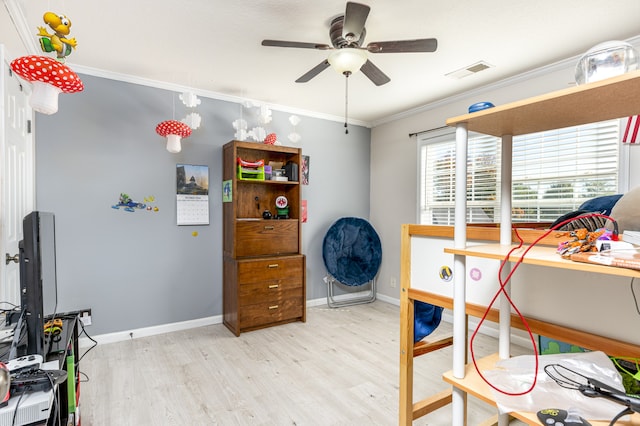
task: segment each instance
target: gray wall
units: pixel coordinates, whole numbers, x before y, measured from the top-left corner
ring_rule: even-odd
[[[166,152],[164,139],[155,133],[155,125],[167,119],[181,119],[189,111],[172,91],[81,74],[86,90],[74,95],[61,94],[59,112],[50,116],[37,113],[35,121],[36,161],[36,209],[56,213],[59,312],[91,307],[93,316],[92,336],[222,315],[221,146],[233,138],[232,122],[243,114],[241,104],[199,96],[202,102],[195,110],[203,117],[201,127],[182,143],[183,149],[178,155]],[[302,136],[303,155],[310,155],[310,184],[303,187],[303,198],[308,200],[308,223],[303,225],[303,251],[307,256],[307,300],[324,298],[326,294],[321,244],[328,227],[341,216],[369,217],[370,129],[350,125],[350,133],[345,136],[343,123],[295,114],[303,119],[296,129]],[[176,226],[175,170],[178,163],[209,165],[210,197],[210,226]],[[132,213],[113,209],[121,192],[128,193],[136,202],[153,195],[158,212],[138,210]],[[286,146],[286,136],[292,129],[287,118],[293,113],[273,111],[273,121],[267,127],[267,132],[275,132]]]

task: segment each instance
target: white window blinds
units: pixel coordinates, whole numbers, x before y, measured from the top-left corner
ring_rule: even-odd
[[[616,193],[618,188],[619,140],[619,120],[611,120],[603,122],[514,137],[513,142],[513,157],[512,216],[514,221],[537,222],[551,222],[561,215],[576,209],[586,200],[597,196]],[[435,138],[423,138],[419,139],[421,160],[420,183],[420,223],[429,224],[452,225],[454,220],[455,160],[455,137],[453,133]],[[483,135],[470,135],[468,146],[467,203],[467,222],[472,223],[499,222],[500,186],[500,138]]]

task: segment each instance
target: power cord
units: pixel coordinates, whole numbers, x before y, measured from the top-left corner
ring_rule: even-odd
[[[23,393],[21,393],[18,400],[16,404],[16,407],[13,414],[12,421],[12,426],[15,426],[16,424],[16,419],[18,410],[20,406],[20,404],[24,395],[24,391]]]
[[[631,293],[633,297],[633,302],[634,300],[636,310],[639,315],[640,315],[640,306],[638,302],[638,298],[634,290],[634,287],[635,277],[631,279],[630,286]]]
[[[519,240],[519,244],[510,250],[501,263],[498,274],[498,279],[500,287],[487,307],[483,316],[479,322],[470,340],[470,351],[475,369],[481,378],[492,388],[501,393],[512,396],[518,396],[526,394],[532,391],[537,381],[537,374],[539,367],[539,362],[537,354],[537,348],[533,334],[526,320],[504,288],[510,280],[514,272],[522,262],[528,250],[532,247],[539,241],[553,231],[553,228],[547,232],[526,249],[509,274],[504,282],[502,282],[502,271],[505,265],[507,264],[512,253],[522,247],[524,242],[518,233],[516,228],[513,228]],[[475,338],[482,324],[486,319],[493,305],[501,293],[503,293],[522,321],[529,335],[535,354],[535,373],[533,382],[529,388],[521,392],[509,392],[499,388],[489,381],[482,373],[477,364],[474,347]]]
[[[90,340],[93,342],[93,345],[86,350],[79,358],[77,362],[77,365],[79,365],[81,360],[83,359],[85,355],[95,348],[98,344],[99,343],[88,334],[84,325],[82,321],[79,321],[81,326],[82,332],[78,335],[80,336],[83,334]]]
[[[0,304],[6,304],[11,306],[11,308],[2,308],[0,309],[0,313],[6,314],[11,312],[18,311],[19,313],[20,309],[20,306],[15,304],[11,302],[5,301],[0,301]]]
[[[78,370],[78,374],[85,377],[84,383],[91,381],[89,377],[85,372],[81,371],[79,365],[83,358],[87,354],[97,346],[98,342],[90,336],[87,332],[83,322],[79,320],[80,325],[82,330],[79,336],[83,334],[90,340],[93,342],[93,345],[86,350],[78,359],[76,363]],[[80,378],[78,376],[78,381],[81,382]],[[78,397],[79,399],[79,394]]]
[[[524,316],[517,307],[505,289],[505,287],[510,281],[514,273],[523,262],[526,255],[531,249],[550,234],[568,223],[586,218],[595,217],[602,217],[612,222],[614,227],[612,235],[612,240],[618,240],[618,224],[614,219],[606,215],[598,213],[592,213],[567,219],[553,226],[539,237],[525,249],[520,257],[515,263],[504,281],[502,279],[502,272],[504,267],[508,262],[513,252],[522,248],[524,241],[519,234],[517,228],[513,227],[514,232],[519,241],[518,245],[510,250],[501,262],[498,275],[499,288],[489,304],[470,339],[469,348],[473,362],[476,371],[483,381],[493,389],[503,394],[511,396],[520,396],[530,393],[536,385],[539,368],[539,356],[537,347],[533,333],[528,324]],[[473,345],[477,334],[481,326],[486,319],[493,305],[502,292],[509,303],[513,308],[522,322],[529,336],[533,349],[535,362],[533,382],[529,388],[521,392],[510,392],[499,388],[488,380],[482,373],[477,363]]]
[[[633,413],[633,411],[627,408],[626,408],[623,410],[614,417],[609,424],[609,426],[613,426],[619,419],[626,415],[634,414]]]
[[[90,380],[89,376],[85,373],[81,371],[79,371],[79,374],[83,376],[84,376],[84,380],[80,380],[80,382],[85,383],[89,382]]]
[[[53,378],[49,375],[47,373],[47,377],[50,383],[51,389],[53,391],[54,399],[55,413],[55,417],[57,418],[59,426],[61,424],[61,420],[60,415],[61,414],[59,404],[58,396],[58,392],[55,392],[54,383]]]

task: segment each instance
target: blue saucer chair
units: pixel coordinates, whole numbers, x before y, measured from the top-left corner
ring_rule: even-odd
[[[372,302],[376,300],[376,277],[381,263],[382,253],[380,238],[369,222],[364,219],[355,217],[343,217],[335,222],[328,230],[323,241],[323,258],[327,273],[325,280],[328,286],[327,302],[330,307],[338,307]],[[352,287],[359,287],[369,284],[369,292],[364,295],[340,297],[339,302],[335,298],[335,284]]]

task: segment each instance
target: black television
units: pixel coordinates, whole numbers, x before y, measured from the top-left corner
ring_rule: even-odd
[[[24,355],[39,354],[46,358],[46,350],[44,331],[44,322],[47,317],[55,317],[57,306],[56,246],[55,237],[55,219],[54,214],[49,212],[33,211],[23,218],[23,239],[19,244],[20,263],[21,311],[23,311],[27,337],[26,346],[22,351]]]

